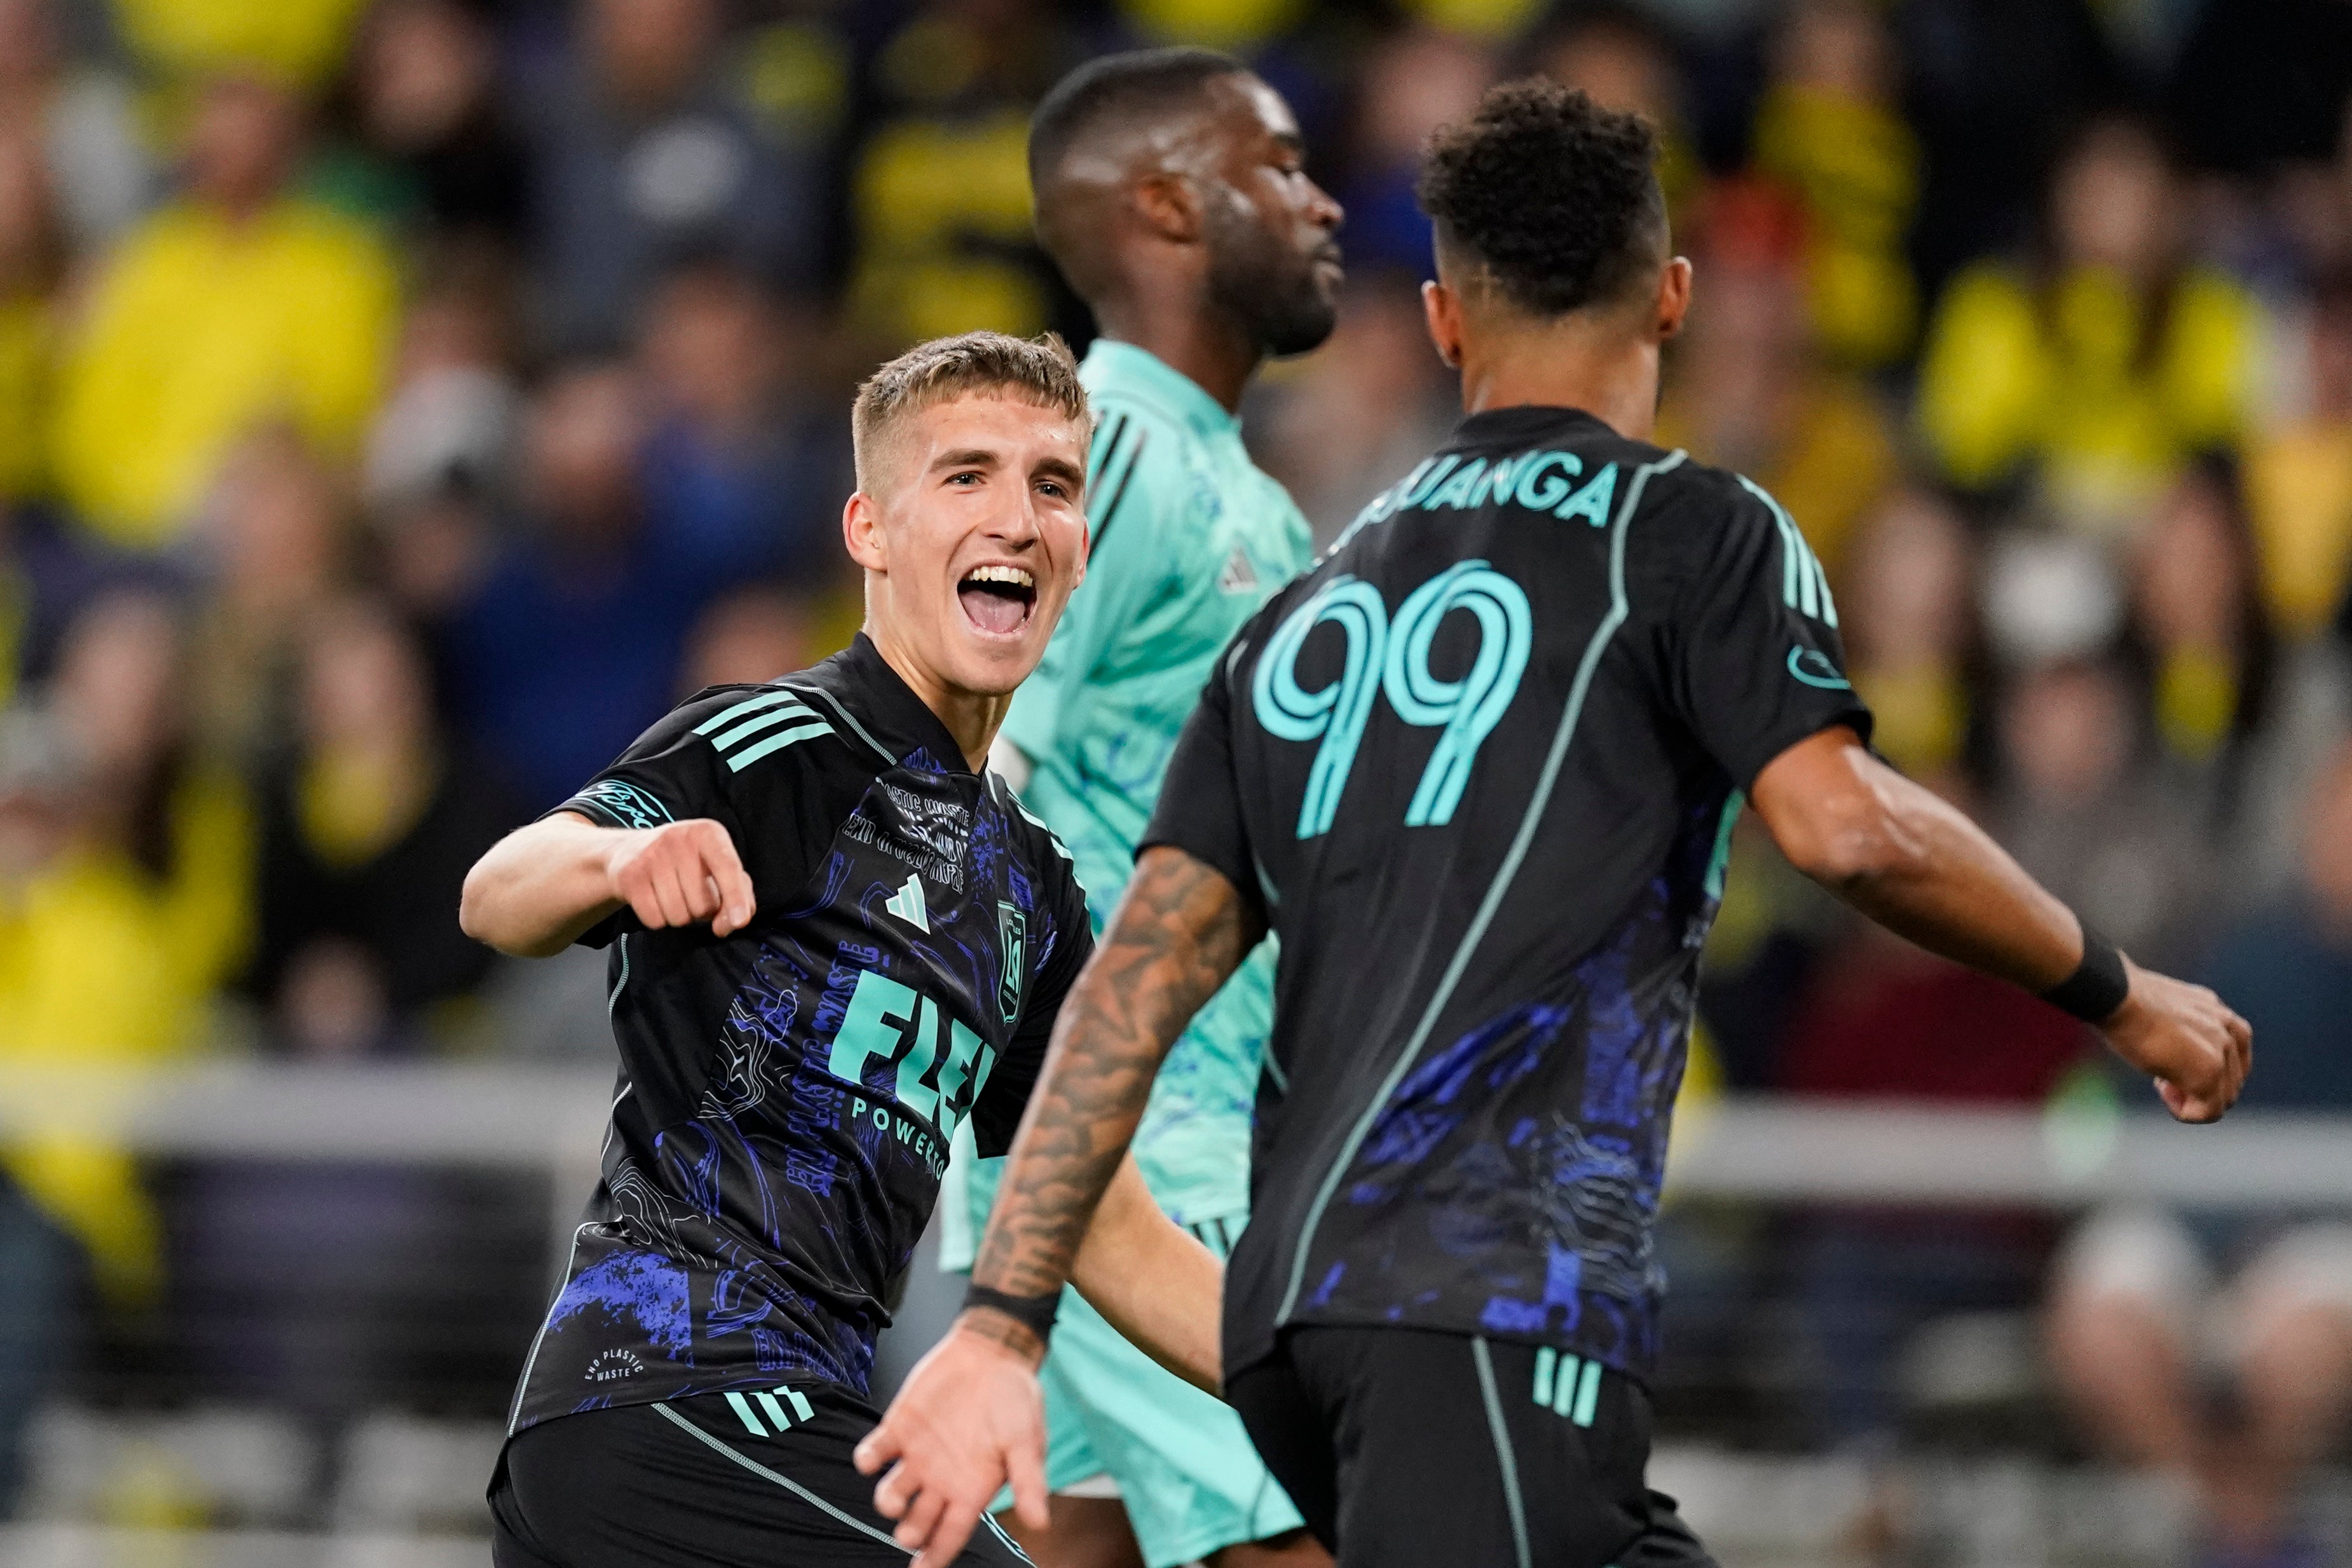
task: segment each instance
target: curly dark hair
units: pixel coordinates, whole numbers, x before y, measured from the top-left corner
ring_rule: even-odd
[[[1583,93],[1541,78],[1529,78],[1491,88],[1469,120],[1440,128],[1426,149],[1416,194],[1437,225],[1442,240],[1485,263],[1512,304],[1532,314],[1548,318],[1620,298],[1656,264],[1665,246],[1666,222],[1663,193],[1654,172],[1656,134],[1641,116],[1602,109]]]

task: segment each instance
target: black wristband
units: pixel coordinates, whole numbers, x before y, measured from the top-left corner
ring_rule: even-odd
[[[963,1304],[966,1309],[980,1307],[991,1309],[1012,1318],[1031,1331],[1042,1345],[1050,1340],[1061,1295],[1059,1291],[1042,1297],[1017,1296],[975,1283],[969,1286]]]
[[[2076,969],[2063,982],[2041,993],[2042,999],[2080,1019],[2096,1026],[2111,1019],[2127,998],[2129,985],[2121,953],[2084,925],[2082,929],[2084,954]]]

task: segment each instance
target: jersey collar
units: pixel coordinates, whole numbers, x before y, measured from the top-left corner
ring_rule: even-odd
[[[1558,432],[1563,424],[1609,432],[1607,424],[1587,411],[1558,405],[1519,404],[1488,410],[1465,416],[1455,426],[1446,445],[1482,445],[1535,438]]]
[[[1139,398],[1206,437],[1238,434],[1239,422],[1193,381],[1135,344],[1098,337],[1089,348],[1080,375],[1090,391],[1113,392]]]
[[[899,764],[939,772],[971,774],[961,749],[942,722],[893,669],[862,630],[847,648],[810,669],[807,677],[846,709],[854,737],[870,742]]]

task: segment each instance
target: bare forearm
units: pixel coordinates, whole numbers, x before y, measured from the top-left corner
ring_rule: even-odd
[[[1757,807],[1793,862],[1870,917],[1930,951],[2039,992],[2065,979],[2083,956],[2082,932],[2075,915],[1958,810],[1872,757],[1848,736],[1843,745],[1807,743],[1774,763],[1757,782]]]
[[[1221,1304],[1223,1268],[1214,1254],[1159,1208],[1130,1157],[1121,1162],[1074,1260],[1073,1282],[1092,1306],[1121,1334],[1171,1372],[1214,1395],[1221,1391]]]
[[[568,811],[518,829],[492,847],[470,871],[464,884],[459,922],[468,936],[515,956],[546,956],[559,951],[622,904],[613,894],[607,867],[615,837],[625,831],[600,826]]]
[[[1161,847],[1144,855],[1105,939],[1064,1002],[1042,1075],[1012,1149],[1006,1174],[974,1270],[975,1283],[1021,1296],[1044,1296],[1067,1282],[1084,1235],[1140,1118],[1157,1067],[1187,1024],[1264,934],[1255,913],[1220,873],[1181,852]]]

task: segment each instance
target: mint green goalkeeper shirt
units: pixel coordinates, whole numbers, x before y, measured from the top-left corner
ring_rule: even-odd
[[[1236,420],[1191,380],[1134,345],[1097,339],[1080,369],[1097,420],[1088,472],[1090,562],[1038,669],[1018,691],[1002,732],[1034,766],[1022,800],[1069,848],[1099,936],[1124,890],[1179,733],[1231,636],[1273,593],[1313,561],[1310,528],[1285,490],[1250,460]],[[1271,1018],[1275,954],[1272,940],[1261,946],[1195,1019],[1161,1069],[1133,1148],[1153,1194],[1181,1224],[1228,1218],[1246,1209],[1250,1118]]]

